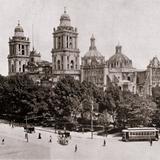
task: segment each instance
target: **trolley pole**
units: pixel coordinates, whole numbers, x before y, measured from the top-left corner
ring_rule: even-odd
[[[91,139],[93,139],[93,99],[91,102]]]

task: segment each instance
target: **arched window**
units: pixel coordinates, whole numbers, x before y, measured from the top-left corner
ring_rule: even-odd
[[[70,42],[69,47],[71,50],[72,46],[72,42]]]
[[[25,54],[24,45],[22,45],[22,55],[24,55]]]
[[[71,69],[74,69],[74,62],[75,61],[71,60],[71,66],[70,64]]]
[[[70,37],[70,39],[69,48],[73,48],[72,45],[72,37]]]
[[[23,64],[22,69],[24,73],[25,71],[25,64]]]
[[[12,63],[11,68],[11,72],[14,72],[14,65]]]
[[[57,61],[57,67],[59,71],[60,69],[60,60]]]
[[[60,49],[61,45],[61,39],[62,38],[58,37],[58,49]]]
[[[31,61],[32,62],[34,62],[34,58],[32,56]]]

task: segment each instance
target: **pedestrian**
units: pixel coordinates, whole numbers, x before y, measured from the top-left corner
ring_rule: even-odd
[[[41,137],[41,133],[39,133],[38,138],[39,139],[43,138]]]
[[[25,139],[27,139],[27,131],[25,134]]]
[[[84,128],[82,126],[82,133],[84,133]]]
[[[4,144],[4,140],[5,140],[3,137],[2,142],[2,146]]]
[[[28,133],[26,133],[26,138],[28,143]]]
[[[104,140],[103,145],[104,146],[106,146],[106,140]]]
[[[75,152],[77,152],[77,143],[75,146]]]
[[[14,124],[13,121],[11,122],[12,128],[14,128]]]
[[[50,135],[49,143],[50,142],[51,144],[52,140],[52,136]]]
[[[150,146],[152,146],[152,139],[150,139]]]

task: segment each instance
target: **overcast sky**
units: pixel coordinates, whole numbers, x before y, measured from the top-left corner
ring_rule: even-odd
[[[96,47],[106,58],[106,60],[115,53],[115,47],[120,41],[123,53],[133,60],[133,66],[139,69],[147,68],[146,67],[151,59],[156,55],[160,60],[160,0],[0,0],[0,61],[1,65],[0,70],[0,74],[4,75],[8,75],[8,62],[7,57],[9,53],[8,41],[9,37],[12,37],[14,33],[14,28],[16,27],[19,19],[26,35],[32,42],[32,24],[33,24],[35,47],[37,51],[41,53],[42,59],[51,61],[51,51],[53,44],[53,36],[52,38],[53,27],[57,27],[59,24],[59,20],[64,11],[64,5],[67,9],[67,12],[70,16],[72,26],[78,28],[79,35],[78,40],[78,44],[81,56],[83,56],[88,50],[90,43],[90,38],[93,32],[96,39]]]

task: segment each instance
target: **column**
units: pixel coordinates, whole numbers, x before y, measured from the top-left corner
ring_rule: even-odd
[[[15,44],[15,55],[18,55],[19,53],[19,51],[18,44]]]
[[[63,64],[64,70],[67,70],[67,56],[65,55],[64,54],[63,59],[64,63]]]
[[[53,49],[56,49],[56,37],[54,35],[53,40]]]
[[[66,40],[66,36],[64,34],[63,37],[63,47],[65,50],[66,46],[66,42],[65,44]]]
[[[75,37],[75,49],[77,49],[77,37]]]

